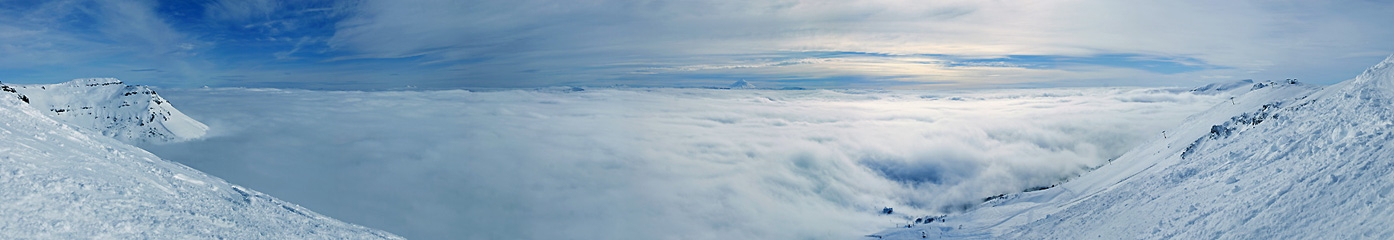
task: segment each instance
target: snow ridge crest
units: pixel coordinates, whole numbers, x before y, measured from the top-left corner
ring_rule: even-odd
[[[1394,87],[1385,85],[1394,85],[1394,72],[1394,55],[1390,55],[1383,61],[1367,69],[1360,75],[1355,78],[1354,83],[1361,85],[1371,85],[1371,87],[1379,87],[1383,88]]]
[[[138,85],[128,85],[116,78],[83,78],[55,84],[25,85],[1,85],[5,93],[12,94],[53,119],[75,128],[82,129],[130,143],[167,143],[184,141],[203,137],[209,129],[206,125],[183,114],[149,87]]]
[[[123,84],[125,83],[116,78],[81,78],[77,79],[74,79],[68,82],[60,83],[61,85],[72,86],[84,86],[91,87],[113,85]]]

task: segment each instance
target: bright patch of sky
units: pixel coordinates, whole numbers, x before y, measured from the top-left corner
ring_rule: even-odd
[[[1261,80],[1296,78],[1315,83],[1330,83],[1350,78],[1350,73],[1393,52],[1394,29],[1383,27],[1394,23],[1394,3],[1374,1],[1195,1],[1133,2],[1101,1],[932,1],[867,0],[679,1],[598,0],[594,1],[516,0],[447,1],[443,0],[280,1],[6,0],[0,3],[0,82],[48,83],[83,77],[117,77],[133,83],[176,87],[225,86],[331,89],[460,88],[570,86],[723,86],[741,78],[763,87],[854,88],[987,88],[1007,86],[1191,86],[1212,82],[1250,78]]]

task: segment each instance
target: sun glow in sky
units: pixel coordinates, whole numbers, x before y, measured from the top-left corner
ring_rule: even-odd
[[[554,0],[168,1],[116,0],[4,0],[0,8],[0,82],[53,82],[82,77],[118,77],[133,83],[176,87],[227,86],[327,89],[466,88],[568,86],[720,86],[742,78],[764,87],[854,88],[925,88],[1141,85],[1188,86],[1227,80],[1296,78],[1319,84],[1347,79],[1362,66],[1394,52],[1393,41],[1394,3],[1371,1],[1197,1],[1122,2],[1112,1],[898,1],[894,0],[654,1],[628,0],[559,1]]]

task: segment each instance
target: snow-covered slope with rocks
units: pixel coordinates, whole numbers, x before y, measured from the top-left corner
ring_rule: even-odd
[[[909,216],[906,225],[868,236],[889,239],[954,238],[1073,239],[1163,238],[1168,239],[1313,239],[1394,238],[1394,186],[1394,55],[1353,79],[1321,89],[1288,81],[1253,84],[1257,89],[1196,116],[1152,142],[1139,147],[1103,167],[1052,188],[997,197],[964,214],[948,216]]]
[[[99,83],[92,81],[76,81],[64,86],[54,85],[20,87],[18,92],[26,93],[29,103],[17,97],[0,97],[0,238],[81,239],[89,238],[140,239],[395,239],[400,237],[385,232],[343,222],[323,216],[301,207],[243,187],[237,186],[182,165],[161,159],[143,150],[107,137],[91,135],[53,119],[68,115],[53,115],[50,103],[65,102],[74,104],[72,108],[89,106],[99,108],[113,105],[75,95],[53,94],[57,91],[96,93],[145,89],[124,87],[104,88],[81,88],[83,84]],[[151,93],[140,99],[125,99],[132,107],[145,108],[138,100],[163,101]],[[100,111],[73,111],[77,113],[99,115]],[[184,133],[176,129],[169,131],[179,136]],[[151,103],[157,106],[168,103]]]
[[[86,78],[55,84],[33,85],[10,85],[0,84],[0,90],[17,98],[42,111],[50,117],[71,126],[91,131],[129,143],[162,143],[183,141],[202,137],[208,129],[206,125],[186,116],[148,87],[136,85],[127,85],[115,78]]]

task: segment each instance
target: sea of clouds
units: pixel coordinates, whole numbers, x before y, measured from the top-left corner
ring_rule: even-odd
[[[336,92],[269,89],[164,89],[159,92],[184,112],[213,128],[206,139],[176,144],[143,146],[153,153],[339,219],[419,239],[848,239],[906,222],[905,217],[957,213],[989,196],[1055,184],[1101,165],[1143,142],[1162,138],[1162,132],[1186,117],[1228,99],[1227,95],[1196,94],[1182,89],[1114,88],[947,91],[654,89],[642,88],[463,91]],[[883,207],[893,207],[897,215],[879,215]]]

